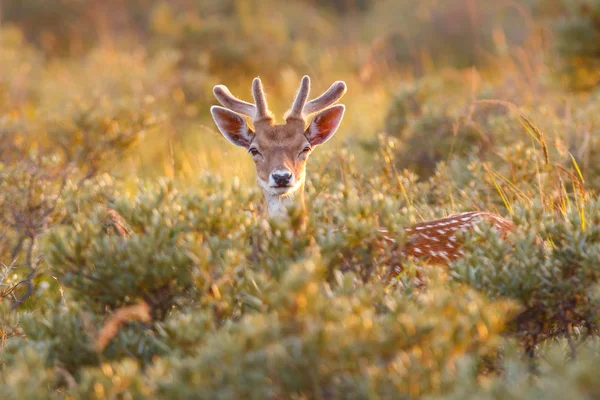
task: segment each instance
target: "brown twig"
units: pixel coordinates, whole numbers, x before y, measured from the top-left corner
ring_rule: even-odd
[[[35,257],[35,253],[37,245],[37,237],[34,235],[30,237],[30,241],[28,250],[27,255],[27,265],[29,269],[29,273],[25,279],[15,285],[12,291],[18,286],[22,284],[27,285],[27,289],[25,293],[13,303],[12,308],[13,310],[19,307],[33,292],[34,286],[33,282],[33,278],[37,270],[37,261]]]
[[[150,308],[146,302],[141,302],[135,305],[123,307],[119,309],[107,319],[97,336],[96,340],[95,347],[99,352],[103,351],[111,340],[118,332],[119,328],[127,322],[132,321],[151,322]]]

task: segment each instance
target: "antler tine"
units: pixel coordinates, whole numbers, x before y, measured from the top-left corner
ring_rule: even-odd
[[[252,104],[239,99],[232,95],[228,88],[224,85],[217,85],[213,88],[213,92],[218,101],[225,107],[231,110],[247,116],[254,117],[256,113],[256,107]]]
[[[255,104],[256,108],[256,114],[252,117],[255,122],[265,119],[272,120],[272,116],[269,110],[264,92],[260,78],[256,77],[253,81],[252,86],[252,91]]]
[[[312,100],[305,104],[303,111],[303,115],[308,115],[314,113],[323,109],[334,103],[342,97],[345,93],[347,89],[345,82],[341,81],[335,81],[327,91],[317,98]]]
[[[289,112],[286,117],[286,120],[291,119],[304,119],[303,112],[310,90],[310,79],[306,74],[302,79],[299,89],[291,108]]]

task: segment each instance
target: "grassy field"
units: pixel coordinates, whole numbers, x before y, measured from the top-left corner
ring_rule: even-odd
[[[283,2],[272,0],[105,0],[0,1],[0,397],[8,399],[85,398],[330,399],[334,398],[525,399],[597,398],[600,388],[594,372],[600,359],[598,328],[600,261],[600,2],[596,0],[401,0],[311,0]],[[210,115],[214,84],[226,84],[234,94],[249,102],[252,78],[260,75],[275,117],[281,122],[304,74],[311,75],[314,96],[339,79],[347,82],[346,113],[337,135],[309,157],[306,192],[309,219],[302,224],[300,208],[291,208],[287,220],[269,220],[260,213],[261,196],[250,155],[223,139]],[[515,222],[516,228],[505,241],[486,223],[464,236],[465,256],[444,269],[417,259],[403,259],[402,271],[390,285],[382,279],[396,265],[408,225],[468,210],[493,211]],[[383,228],[392,234],[395,244],[382,234]]]

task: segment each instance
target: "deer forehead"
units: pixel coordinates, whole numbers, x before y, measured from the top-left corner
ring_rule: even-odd
[[[294,151],[304,146],[308,143],[302,127],[296,125],[298,124],[287,124],[285,125],[276,125],[261,127],[257,127],[254,141],[260,148],[263,152],[269,150],[281,152]]]

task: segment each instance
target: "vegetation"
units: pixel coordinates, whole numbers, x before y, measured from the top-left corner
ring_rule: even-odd
[[[457,398],[597,398],[600,391],[594,372],[600,358],[598,323],[600,296],[600,96],[597,85],[600,8],[596,0],[511,1],[294,1],[107,1],[26,0],[2,3],[0,37],[0,398],[82,398]],[[245,99],[253,76],[262,75],[273,111],[284,112],[303,73],[310,73],[317,91],[342,78],[348,82],[347,113],[339,133],[309,160],[306,192],[309,218],[302,224],[299,209],[291,209],[287,221],[268,220],[259,213],[260,195],[249,156],[222,140],[209,116],[213,85],[223,82]],[[473,209],[493,211],[513,220],[517,227],[504,242],[489,225],[465,235],[465,256],[444,269],[415,259],[403,260],[402,271],[390,284],[382,279],[397,265],[406,227],[415,222]]]

